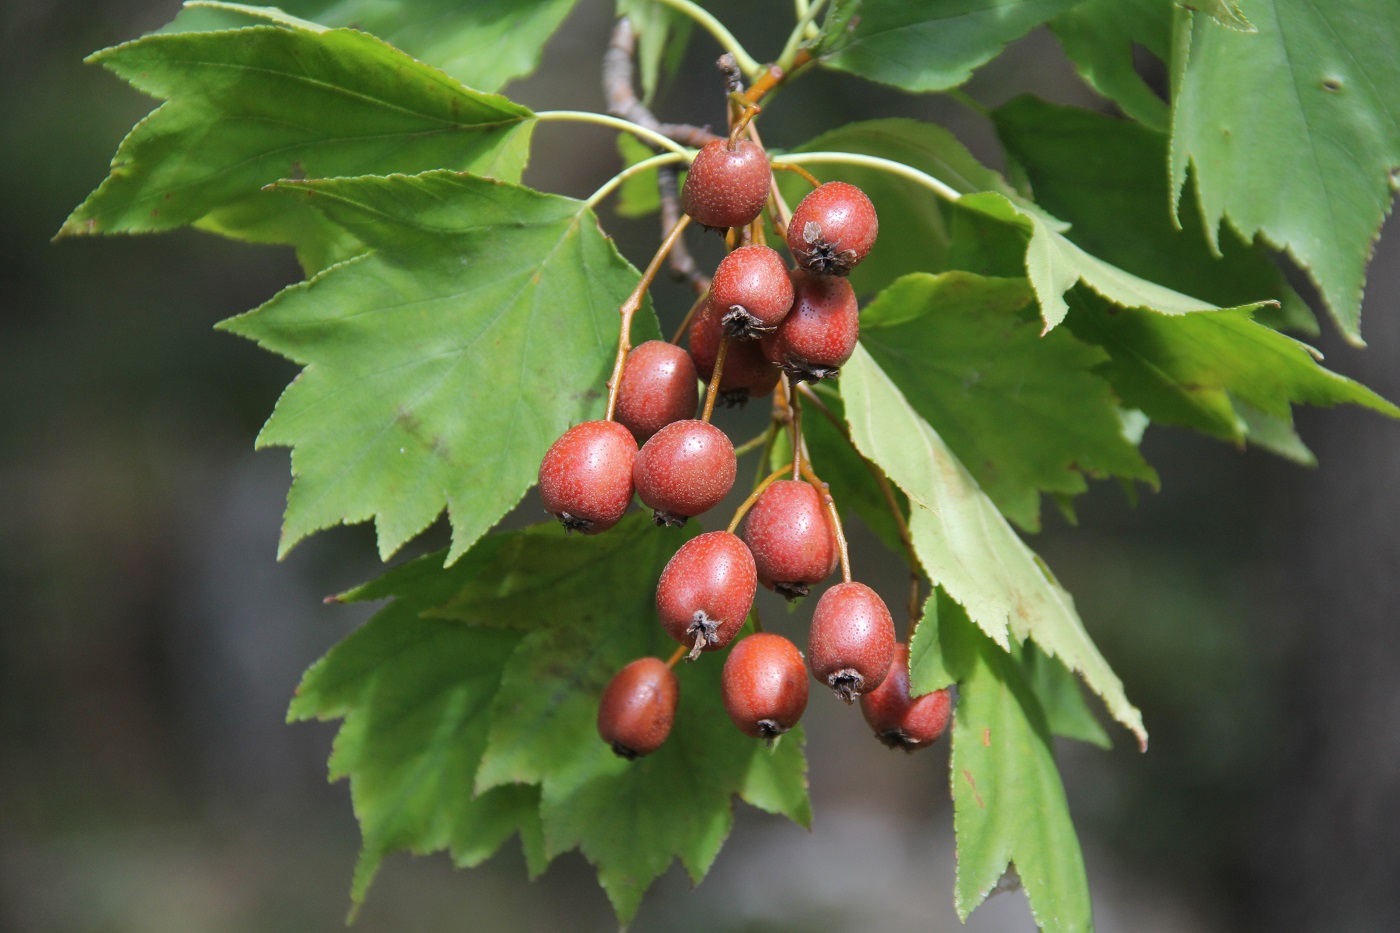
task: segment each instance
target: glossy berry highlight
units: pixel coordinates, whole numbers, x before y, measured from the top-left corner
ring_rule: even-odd
[[[696,222],[710,228],[725,229],[747,225],[759,216],[767,203],[772,179],[772,171],[765,151],[751,140],[739,139],[732,150],[727,139],[717,139],[701,148],[689,168],[681,194],[681,209]]]
[[[615,414],[617,421],[629,429],[638,443],[644,443],[665,425],[695,416],[698,402],[698,376],[693,360],[685,350],[664,341],[652,340],[633,348],[627,356],[619,383]]]
[[[810,273],[800,269],[790,272],[795,292],[791,310],[775,330],[762,338],[761,345],[765,357],[797,380],[812,382],[835,377],[854,351],[859,335],[859,307],[853,290],[847,279]]]
[[[728,645],[742,626],[751,609],[757,586],[757,576],[752,556],[747,546],[734,534],[724,531],[704,533],[682,545],[663,570],[656,590],[656,610],[662,626],[674,640],[691,648],[689,656],[692,661],[703,651],[713,651]]]
[[[764,245],[749,245],[733,250],[720,261],[711,282],[709,301],[720,321],[725,335],[741,340],[753,340],[773,330],[787,314],[793,302],[793,289],[786,265],[776,251]]]
[[[722,697],[726,711],[737,727],[745,734],[769,742],[791,729],[800,719],[808,702],[809,689],[803,657],[796,646],[786,638],[772,633],[754,633],[739,641],[726,659],[721,678]]]
[[[723,431],[706,422],[691,419],[672,423],[662,428],[641,448],[633,467],[633,479],[636,490],[643,503],[654,510],[654,521],[659,525],[681,526],[690,517],[702,514],[718,504],[731,489],[736,475],[737,462],[732,443]]]
[[[949,689],[940,689],[916,698],[910,697],[909,650],[903,642],[897,644],[888,676],[876,689],[860,696],[860,705],[864,718],[879,740],[892,749],[899,748],[909,753],[930,746],[945,732],[952,715],[952,699]]]
[[[780,370],[767,360],[759,344],[751,341],[731,341],[727,351],[717,399],[727,407],[742,406],[751,398],[765,396],[773,392],[780,378]],[[708,383],[712,377],[720,343],[723,338],[720,316],[708,302],[694,316],[689,331],[689,349],[699,376]]]
[[[679,698],[679,684],[676,676],[663,660],[653,657],[645,657],[629,663],[608,683],[601,698],[597,719],[598,734],[619,756],[630,760],[653,753],[663,744],[671,729]]]
[[[808,595],[809,587],[827,578],[839,563],[839,549],[829,515],[820,493],[807,482],[780,479],[769,485],[754,504],[746,516],[742,536],[753,554],[760,582],[791,600]]]
[[[825,183],[808,194],[795,210],[788,227],[787,242],[795,261],[799,267],[817,274],[835,276],[845,276],[868,255],[878,235],[878,219],[873,205],[861,189],[853,185],[838,181]]]
[[[892,618],[885,603],[869,586],[856,582],[836,584],[823,594],[813,614],[808,643],[810,668],[815,678],[830,687],[840,699],[849,704],[862,695],[877,688],[886,678],[894,657],[896,635]]]
[[[589,421],[572,427],[550,447],[542,461],[538,476],[540,491],[546,509],[564,524],[567,530],[596,535],[614,526],[625,514],[633,495],[633,470],[638,454],[636,441],[629,430],[614,421]]]

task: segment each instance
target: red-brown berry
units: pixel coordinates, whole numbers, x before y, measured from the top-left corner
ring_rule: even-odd
[[[860,696],[860,706],[865,719],[881,742],[891,748],[900,748],[911,753],[934,743],[946,731],[952,712],[952,701],[949,689],[941,689],[916,698],[910,697],[909,654],[907,644],[897,643],[888,677],[874,690]]]
[[[697,372],[689,353],[677,346],[658,339],[636,346],[627,356],[620,379],[616,405],[616,419],[631,431],[638,443],[643,443],[667,424],[694,416],[698,402]]]
[[[793,289],[786,265],[776,251],[764,245],[739,246],[720,261],[711,283],[709,301],[720,320],[725,334],[739,340],[753,340],[773,330],[787,314],[793,302]]]
[[[780,379],[779,369],[768,361],[758,343],[750,341],[731,341],[727,350],[717,399],[728,407],[745,404],[751,397],[760,397],[771,394]],[[708,382],[712,376],[719,346],[723,335],[720,317],[707,301],[693,317],[689,332],[689,349],[700,377]]]
[[[853,290],[847,279],[810,273],[800,269],[790,272],[795,291],[792,309],[774,331],[762,337],[761,346],[766,359],[786,371],[792,379],[813,382],[838,375],[840,367],[854,351],[859,334],[858,304]]]
[[[671,729],[679,699],[679,684],[676,676],[663,660],[647,656],[629,663],[609,682],[601,698],[597,718],[597,731],[618,756],[631,760],[654,752],[663,744]]]
[[[706,422],[690,419],[671,423],[660,429],[641,449],[636,458],[632,474],[636,490],[643,503],[654,510],[654,519],[657,524],[680,526],[690,517],[702,514],[720,502],[731,489],[736,475],[737,463],[732,443],[723,431]]]
[[[753,553],[760,582],[791,600],[808,594],[810,585],[821,582],[832,572],[839,558],[839,550],[829,516],[820,493],[807,482],[780,479],[765,489],[746,516],[742,536]]]
[[[808,645],[811,670],[816,679],[832,688],[838,697],[847,703],[876,688],[886,679],[894,656],[896,636],[892,618],[883,600],[868,586],[854,581],[834,585],[823,594],[813,614]]]
[[[823,275],[845,276],[867,256],[877,237],[878,221],[874,207],[862,190],[853,185],[836,181],[826,183],[809,193],[794,212],[788,228],[787,242],[797,264],[804,269]]]
[[[803,658],[796,646],[786,638],[772,633],[754,633],[739,641],[726,659],[721,680],[722,697],[728,716],[744,734],[771,742],[778,736],[788,731],[798,722],[807,705],[809,690]]]
[[[682,545],[663,570],[656,590],[656,605],[658,616],[667,633],[679,643],[691,646],[690,659],[698,657],[701,651],[717,650],[729,644],[742,626],[751,608],[757,585],[757,578],[752,555],[741,539],[725,530],[702,534]]]
[[[758,217],[766,205],[771,185],[772,171],[765,151],[750,140],[740,139],[731,150],[727,139],[718,139],[707,144],[698,153],[690,166],[681,194],[681,208],[696,222],[707,227],[722,229],[744,226]]]
[[[550,447],[542,461],[538,477],[541,495],[546,509],[562,522],[566,529],[587,534],[596,534],[614,526],[625,514],[633,496],[633,467],[638,454],[636,441],[628,430],[618,423],[609,421],[589,421],[572,427]]]

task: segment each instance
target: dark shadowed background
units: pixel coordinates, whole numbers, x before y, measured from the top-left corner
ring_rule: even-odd
[[[263,301],[299,274],[288,251],[244,246],[197,233],[48,242],[69,210],[101,180],[119,139],[153,104],[80,58],[168,21],[174,0],[11,0],[0,8],[0,698],[0,930],[21,933],[231,933],[341,929],[358,841],[346,785],[324,781],[332,724],[284,726],[284,708],[302,670],[367,614],[363,607],[324,607],[320,599],[377,573],[371,532],[363,526],[319,534],[277,564],[274,546],[289,475],[286,451],[252,452],[252,439],[295,367],[210,327]],[[1112,754],[1066,743],[1060,757],[1102,931],[1397,931],[1400,918],[1400,426],[1361,411],[1300,411],[1299,431],[1322,463],[1316,472],[1170,429],[1150,428],[1144,446],[1164,485],[1133,509],[1116,485],[1103,484],[1083,500],[1077,529],[1052,516],[1034,543],[1076,598],[1087,625],[1146,717],[1153,749],[1140,756],[1120,730]],[[956,930],[945,748],[909,757],[885,752],[850,710],[814,694],[809,720],[814,832],[740,806],[735,835],[698,891],[675,869],[656,885],[634,930]],[[581,856],[567,855],[531,886],[511,845],[483,869],[458,873],[444,857],[389,859],[356,926],[360,931],[612,930],[617,924]],[[990,164],[1001,165],[988,123],[944,97],[909,97],[842,76],[814,76],[764,116],[765,141],[790,146],[851,118],[904,114],[944,122]],[[1378,244],[1362,318],[1369,350],[1346,348],[1328,322],[1320,342],[1331,367],[1400,401],[1400,238],[1394,230]],[[547,48],[545,72],[506,91],[532,107],[603,109],[597,76],[612,4],[586,2]],[[1018,43],[967,89],[991,105],[1029,88],[1058,101],[1096,106],[1043,30]],[[611,133],[593,128],[540,126],[529,182],[583,196],[616,171]],[[679,78],[657,104],[664,119],[722,122],[709,39],[698,35]],[[786,32],[789,4],[709,3],[757,55],[773,55]],[[995,895],[968,926],[982,931],[1034,929],[1021,894]],[[603,215],[627,255],[641,264],[657,238],[651,221],[620,222]],[[880,549],[855,541],[857,576],[900,588]],[[658,292],[665,325],[678,319],[687,299],[669,284]],[[515,520],[541,516],[532,493]]]

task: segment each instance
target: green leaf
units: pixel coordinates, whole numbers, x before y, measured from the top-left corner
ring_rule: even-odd
[[[1233,0],[1194,0],[1189,4],[1181,0],[1177,0],[1177,6],[1203,13],[1214,19],[1216,23],[1229,29],[1246,34],[1253,34],[1257,32],[1256,28],[1244,15],[1238,3]]]
[[[326,26],[356,28],[372,34],[471,87],[484,91],[496,91],[510,80],[530,74],[537,67],[546,42],[575,5],[576,0],[475,0],[466,4],[457,0],[279,0],[280,8],[204,2],[189,3],[166,31],[191,31],[234,27],[261,20],[292,21],[282,10]]]
[[[617,15],[629,17],[637,34],[636,63],[643,91],[642,97],[643,103],[651,105],[663,76],[673,75],[682,61],[693,23],[690,18],[675,9],[655,0],[617,0]]]
[[[1170,55],[1172,7],[1169,0],[1087,0],[1058,15],[1049,25],[1077,71],[1096,91],[1116,102],[1127,115],[1152,128],[1166,130],[1169,120],[1168,106],[1137,72],[1134,61],[1134,45],[1140,45],[1165,62]]]
[[[1139,711],[1129,703],[1118,680],[1085,631],[1068,593],[1060,587],[1043,563],[1019,538],[959,460],[866,351],[860,345],[842,370],[842,389],[853,439],[862,452],[880,465],[911,498],[910,527],[916,550],[928,574],[968,611],[969,616],[1003,648],[1029,638],[1080,676],[1105,702],[1111,715],[1131,730],[1145,747],[1146,737]]]
[[[487,739],[488,719],[481,715],[499,688],[502,667],[522,637],[518,633],[485,630],[419,616],[425,601],[408,588],[401,599],[392,603],[308,670],[289,711],[289,720],[343,718],[330,761],[331,780],[348,778],[364,842],[352,884],[352,901],[358,908],[384,856],[399,849],[421,854],[447,849],[459,866],[473,866],[487,859],[514,833],[538,834],[538,788],[521,785],[474,796],[471,785]]]
[[[618,189],[614,210],[620,216],[630,218],[642,217],[657,213],[660,207],[660,198],[658,186],[658,169],[654,168],[637,173],[624,180]],[[634,136],[624,133],[617,137],[617,147],[625,168],[657,154]],[[678,186],[683,186],[687,172],[681,169],[677,178]]]
[[[860,187],[870,197],[878,213],[881,237],[867,259],[852,272],[851,283],[859,294],[874,294],[902,275],[917,271],[937,271],[946,267],[949,236],[943,203],[931,192],[882,170],[834,163],[817,169],[822,180],[839,179]],[[797,148],[796,152],[831,151],[859,153],[902,162],[938,178],[960,192],[997,191],[1012,197],[1014,192],[997,173],[981,165],[948,131],[934,124],[899,118],[851,123],[828,132]],[[806,182],[791,173],[781,172],[777,176],[785,194],[794,204],[810,189]]]
[[[1034,293],[1025,279],[992,279],[957,271],[936,276],[918,273],[901,278],[878,296],[862,313],[862,343],[926,421],[937,426],[940,435],[1004,515],[1028,530],[1040,529],[1040,492],[1074,496],[1087,490],[1086,474],[1143,480],[1155,486],[1158,477],[1121,430],[1116,401],[1107,383],[1091,371],[1108,357],[1060,330],[1041,337],[1039,327],[1019,312],[1033,301]]]
[[[1066,323],[1077,337],[1107,349],[1111,359],[1099,368],[1126,405],[1142,410],[1155,421],[1186,426],[1236,443],[1248,437],[1248,427],[1232,400],[1242,401],[1265,415],[1291,425],[1291,404],[1302,403],[1328,407],[1345,403],[1356,404],[1395,418],[1400,410],[1362,385],[1319,366],[1308,346],[1252,321],[1247,311],[1229,310],[1167,316],[1144,310],[1114,308],[1093,294],[1080,290],[1073,294],[1073,309]]]
[[[1106,749],[1111,747],[1111,740],[1087,704],[1078,681],[1068,669],[1057,660],[1047,656],[1032,643],[1026,645],[1021,657],[1021,665],[1025,676],[1045,713],[1050,732],[1054,735],[1085,742]]]
[[[1341,330],[1354,342],[1360,343],[1360,310],[1366,267],[1400,177],[1400,64],[1393,42],[1400,33],[1400,4],[1355,0],[1309,3],[1287,0],[1252,0],[1250,8],[1255,35],[1222,28],[1212,18],[1182,13],[1173,66],[1173,135],[1170,163],[1173,191],[1179,195],[1192,169],[1205,226],[1213,240],[1223,220],[1246,236],[1260,235],[1295,258],[1308,271]]]
[[[846,0],[834,4],[824,26],[824,36],[815,54],[825,65],[914,92],[942,90],[960,85],[970,77],[973,70],[995,57],[1006,44],[1074,5],[1079,0]]]
[[[1073,224],[1066,236],[1087,251],[1132,273],[1224,307],[1275,299],[1291,309],[1292,319],[1317,330],[1304,303],[1284,282],[1267,249],[1247,243],[1228,230],[1220,245],[1224,252],[1214,251],[1202,232],[1194,204],[1187,204],[1183,211],[1187,223],[1178,228],[1170,213],[1168,179],[1161,169],[1167,158],[1167,138],[1160,132],[1078,108],[1056,106],[1024,95],[997,109],[992,116],[1006,151],[1025,170],[1039,204]]]
[[[951,613],[965,619],[965,613],[941,587],[934,587],[926,600],[921,617],[909,642],[910,686],[911,695],[920,696],[956,683],[961,673],[952,667],[957,656],[944,653],[941,619]]]
[[[810,822],[801,734],[789,734],[772,753],[734,729],[722,707],[719,679],[723,658],[709,655],[678,669],[682,698],[672,734],[657,753],[630,763],[617,758],[596,734],[596,715],[601,692],[620,668],[641,656],[667,657],[677,647],[654,620],[654,583],[679,543],[694,534],[657,531],[646,516],[637,513],[601,537],[569,539],[552,524],[516,535],[519,546],[492,558],[478,577],[437,611],[452,620],[525,628],[528,632],[506,667],[491,713],[489,744],[474,783],[479,794],[516,783],[541,785],[546,854],[551,857],[577,846],[594,865],[621,919],[630,920],[646,888],[678,856],[698,884],[713,861],[732,824],[732,796],[806,824]],[[506,599],[491,591],[493,580],[513,576]]]
[[[68,217],[59,235],[159,231],[199,222],[213,230],[265,242],[294,243],[329,259],[347,258],[341,235],[311,209],[260,189],[280,179],[406,172],[448,167],[517,181],[524,166],[532,124],[530,111],[501,97],[471,91],[373,37],[355,30],[307,31],[269,25],[221,32],[154,35],[91,56],[146,94],[168,101],[135,127],[118,149],[109,177]]]
[[[1024,887],[1035,923],[1047,933],[1091,933],[1093,928],[1091,904],[1082,856],[1054,759],[1050,728],[1045,713],[1013,656],[999,649],[960,614],[939,617],[944,640],[960,672],[958,705],[954,716],[950,773],[957,851],[956,909],[963,920],[983,902],[1012,863]]]
[[[376,519],[381,556],[386,558],[448,508],[454,531],[448,561],[455,561],[533,485],[543,453],[570,425],[602,415],[605,382],[616,349],[618,308],[639,279],[581,202],[491,180],[440,171],[412,177],[342,179],[282,184],[283,191],[313,207],[366,243],[371,251],[284,291],[265,305],[220,326],[304,365],[258,438],[259,446],[292,446],[293,481],[279,550],[284,553],[307,534],[330,525]],[[633,327],[637,342],[658,335],[648,306]]]

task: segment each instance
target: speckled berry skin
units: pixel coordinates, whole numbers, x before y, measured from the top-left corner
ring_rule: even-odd
[[[765,632],[751,634],[737,643],[726,659],[721,678],[722,698],[728,715],[743,734],[770,741],[791,729],[801,718],[810,696],[803,656],[793,643],[780,635]]]
[[[538,477],[540,492],[546,509],[570,530],[588,534],[596,534],[615,526],[625,513],[633,496],[633,469],[638,455],[637,444],[629,430],[616,422],[590,421],[572,427],[550,447],[542,461]]]
[[[753,553],[760,582],[791,600],[808,594],[808,586],[821,582],[829,576],[839,559],[839,550],[821,494],[811,485],[803,481],[778,480],[765,489],[746,516],[741,535]]]
[[[720,319],[725,334],[740,340],[753,340],[774,329],[788,313],[793,301],[793,288],[785,263],[776,251],[764,245],[749,245],[733,250],[720,261],[711,282],[709,302]]]
[[[726,406],[743,405],[751,398],[771,394],[780,379],[779,371],[765,356],[759,344],[751,341],[731,341],[727,352],[719,390],[719,398]],[[722,335],[720,316],[707,301],[692,320],[688,336],[689,350],[696,367],[698,375],[707,382],[711,379]]]
[[[724,530],[699,535],[684,544],[673,556],[661,574],[656,591],[656,610],[662,626],[674,640],[692,648],[691,659],[698,657],[700,652],[717,650],[729,644],[742,626],[751,608],[757,586],[757,578],[752,555],[739,537]]]
[[[785,370],[792,379],[812,382],[835,377],[854,351],[859,335],[858,303],[849,282],[843,278],[814,274],[795,268],[791,273],[794,290],[792,309],[774,331],[763,336],[760,345],[767,360]]]
[[[878,220],[873,204],[860,188],[846,183],[837,181],[825,183],[808,194],[794,212],[788,227],[787,243],[797,265],[811,272],[824,275],[845,276],[868,255],[878,235]]]
[[[697,154],[689,169],[681,194],[681,209],[696,222],[706,227],[721,229],[744,226],[758,217],[766,205],[772,180],[771,166],[763,149],[748,139],[740,139],[732,151],[726,138],[707,143]]]
[[[951,691],[943,689],[915,698],[910,698],[909,655],[907,644],[897,644],[888,676],[876,689],[861,696],[860,705],[864,718],[879,740],[892,749],[900,748],[910,753],[930,746],[945,732],[952,714]]]
[[[642,447],[635,460],[632,473],[635,488],[643,503],[655,511],[657,524],[682,525],[686,518],[702,514],[719,503],[730,490],[735,479],[737,463],[732,443],[723,431],[706,422],[690,419],[671,423],[662,428]]]
[[[630,760],[653,753],[663,744],[671,729],[679,698],[679,684],[676,676],[663,660],[653,657],[645,657],[629,663],[609,682],[601,698],[597,719],[597,729],[602,739],[609,744],[617,755]]]
[[[627,357],[620,380],[615,413],[617,421],[629,429],[638,443],[643,443],[667,424],[695,416],[698,402],[697,372],[691,356],[679,346],[653,339],[633,348]]]
[[[892,618],[885,603],[869,586],[856,582],[836,584],[823,593],[813,614],[808,643],[810,667],[814,677],[820,682],[831,687],[839,698],[849,704],[863,694],[875,690],[886,678],[894,657],[896,635]]]

